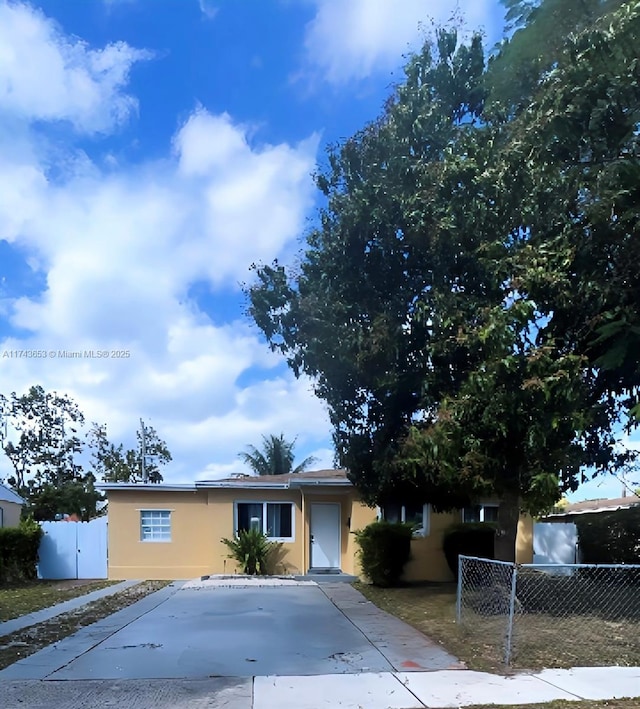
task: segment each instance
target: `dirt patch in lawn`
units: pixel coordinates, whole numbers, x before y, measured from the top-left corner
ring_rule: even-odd
[[[0,638],[0,670],[76,632],[82,628],[92,624],[128,606],[171,583],[170,581],[146,581],[114,594],[92,602],[73,611],[59,615],[47,621],[33,625]]]
[[[465,624],[458,627],[455,618],[456,589],[454,584],[415,585],[390,589],[382,589],[358,583],[354,586],[377,606],[403,620],[440,644],[474,670],[505,673],[529,669],[536,670],[550,667],[563,668],[578,666],[640,666],[640,621],[629,619],[623,623],[613,623],[601,617],[574,614],[567,617],[554,617],[544,613],[517,614],[514,621],[512,660],[509,669],[504,666],[504,641],[507,631],[507,616],[472,614],[465,608]]]
[[[0,623],[31,613],[112,585],[120,582],[107,580],[36,580],[0,586]]]

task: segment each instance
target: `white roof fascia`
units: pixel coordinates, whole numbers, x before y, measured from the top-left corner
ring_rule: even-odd
[[[99,490],[111,491],[116,490],[134,490],[157,491],[196,491],[197,487],[193,484],[174,484],[152,483],[96,483],[95,488]]]

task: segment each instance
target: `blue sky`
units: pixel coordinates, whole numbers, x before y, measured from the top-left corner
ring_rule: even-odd
[[[140,416],[168,441],[175,460],[164,472],[169,483],[243,472],[237,453],[269,432],[297,438],[298,456],[316,455],[319,467],[332,465],[330,429],[323,405],[313,397],[309,381],[295,379],[245,316],[241,284],[249,279],[250,263],[293,259],[318,206],[311,176],[327,145],[346,137],[376,117],[392,83],[400,79],[404,53],[418,47],[434,22],[448,21],[457,5],[450,0],[47,0],[0,2],[0,392],[24,391],[34,383],[72,395],[90,420],[107,423],[110,439],[132,446]],[[467,27],[483,27],[491,44],[501,36],[503,12],[494,0],[459,2]],[[621,485],[610,481],[582,497],[617,495]],[[88,351],[124,354],[106,359],[84,356]],[[82,354],[78,357],[61,357],[63,351]],[[0,477],[9,471],[2,459]]]

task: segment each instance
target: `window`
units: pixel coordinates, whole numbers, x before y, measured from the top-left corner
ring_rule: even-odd
[[[255,529],[267,535],[269,539],[290,540],[294,539],[293,528],[293,503],[269,502],[236,502],[236,532],[243,530]]]
[[[140,510],[141,536],[141,541],[156,542],[171,542],[171,512],[167,510]]]
[[[478,504],[463,509],[463,522],[498,522],[498,504]]]
[[[429,519],[430,505],[425,505],[409,504],[403,505],[396,503],[386,503],[380,510],[380,517],[390,522],[404,522],[414,525],[414,536],[425,536],[429,534]]]

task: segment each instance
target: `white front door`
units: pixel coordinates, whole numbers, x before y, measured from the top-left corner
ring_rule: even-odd
[[[340,531],[341,509],[338,503],[311,503],[311,569],[340,569]]]

